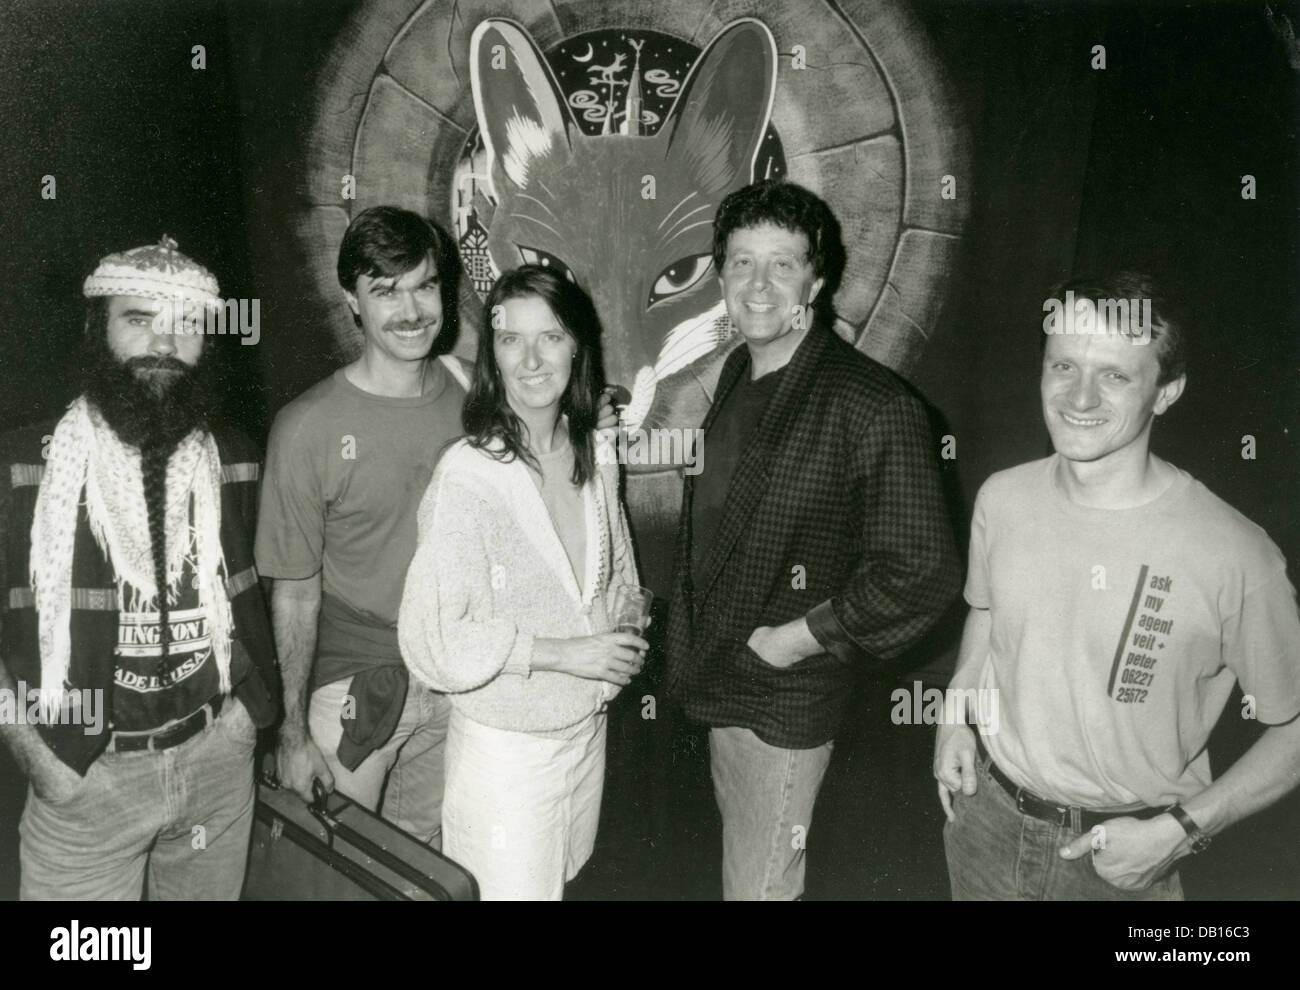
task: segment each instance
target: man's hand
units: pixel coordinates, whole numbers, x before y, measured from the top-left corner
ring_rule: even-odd
[[[806,620],[802,617],[779,626],[760,626],[753,631],[747,641],[747,646],[765,662],[774,667],[786,668],[799,661],[822,651],[822,647],[810,632]]]
[[[0,739],[8,749],[24,776],[30,781],[34,791],[42,799],[56,802],[70,800],[85,784],[85,779],[61,761],[45,743],[33,724],[15,724],[17,720],[0,719]],[[0,693],[6,693],[11,697],[22,697],[3,659],[0,659]]]
[[[941,724],[938,728],[933,766],[933,773],[938,783],[939,798],[948,822],[955,821],[955,815],[952,805],[952,795],[959,791],[968,797],[976,793],[978,784],[976,774],[977,745],[974,731],[966,724]]]
[[[1104,841],[1097,850],[1093,849],[1094,835],[1086,834],[1078,837],[1058,851],[1063,859],[1075,860],[1092,853],[1094,869],[1101,878],[1119,889],[1132,891],[1145,890],[1190,848],[1185,831],[1171,815],[1163,814],[1145,821],[1123,816],[1103,822]]]
[[[334,780],[326,762],[318,747],[307,735],[293,732],[285,733],[282,729],[275,755],[276,773],[281,785],[289,788],[305,801],[313,801],[312,782],[318,778],[328,792],[334,788]]]
[[[596,424],[597,433],[609,432],[611,441],[619,424],[618,414],[611,398],[612,387],[607,387],[600,392],[596,412],[597,419]]]
[[[313,799],[312,780],[318,777],[327,790],[332,790],[334,781],[322,754],[310,738],[307,728],[310,682],[322,594],[322,574],[319,570],[307,579],[276,579],[272,585],[271,606],[275,643],[280,660],[283,689],[284,716],[275,756],[276,774],[281,783],[309,802]]]
[[[51,754],[51,759],[44,761],[39,770],[35,769],[30,780],[37,796],[43,800],[57,803],[69,800],[87,783],[84,778]]]

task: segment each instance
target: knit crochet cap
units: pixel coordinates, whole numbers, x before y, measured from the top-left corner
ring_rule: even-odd
[[[83,293],[87,298],[99,296],[131,296],[169,301],[179,299],[190,300],[207,307],[221,306],[218,282],[209,271],[180,252],[176,241],[164,234],[158,244],[144,246],[109,255],[101,260],[95,270],[84,282]]]

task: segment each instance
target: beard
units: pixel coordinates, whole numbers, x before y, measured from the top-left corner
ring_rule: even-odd
[[[170,451],[195,428],[206,429],[216,407],[213,370],[212,349],[205,346],[197,365],[191,366],[171,357],[141,356],[122,361],[109,350],[103,336],[95,335],[88,340],[85,367],[84,393],[123,442],[140,449],[159,448]]]

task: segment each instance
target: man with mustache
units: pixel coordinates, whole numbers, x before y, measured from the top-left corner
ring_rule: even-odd
[[[215,421],[212,355],[203,333],[203,313],[220,306],[216,279],[164,237],[160,243],[105,257],[86,280],[85,389],[58,421],[18,431],[0,440],[0,571],[5,577],[0,686],[25,709],[29,692],[40,724],[0,724],[0,733],[31,782],[21,826],[21,896],[25,899],[137,899],[146,886],[149,899],[237,899],[242,888],[254,802],[253,757],[256,727],[270,725],[278,713],[273,641],[252,557],[259,462],[250,441]],[[90,721],[88,697],[107,707],[107,721]]]
[[[468,375],[456,358],[429,358],[443,327],[455,250],[450,237],[421,215],[383,205],[363,211],[350,224],[339,247],[338,274],[348,305],[364,335],[362,355],[291,402],[275,418],[270,437],[256,552],[259,568],[272,579],[272,616],[285,686],[285,716],[276,757],[280,780],[308,800],[317,778],[422,840],[440,846],[444,746],[451,707],[444,696],[409,682],[398,647],[395,626],[406,571],[416,544],[415,512],[443,446],[459,435]]]

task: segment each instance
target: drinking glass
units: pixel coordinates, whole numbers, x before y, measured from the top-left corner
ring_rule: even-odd
[[[613,612],[611,618],[616,631],[633,633],[637,635],[643,634],[649,622],[650,610],[654,595],[648,588],[632,585],[620,585],[616,588]]]

